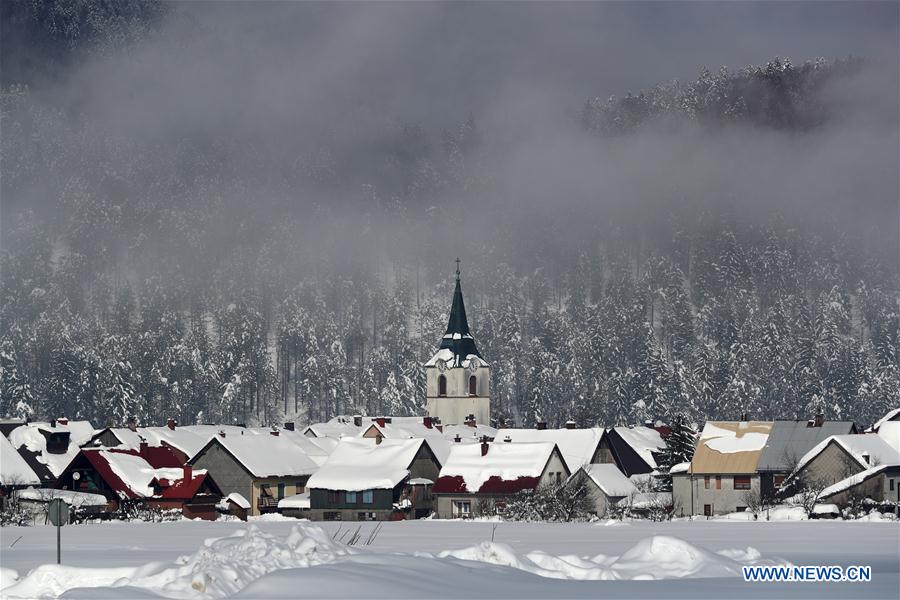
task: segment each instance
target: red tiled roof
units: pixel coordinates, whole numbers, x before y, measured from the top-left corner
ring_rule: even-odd
[[[139,450],[112,448],[107,448],[108,452],[128,454],[141,457],[154,468],[178,468],[184,466],[183,462],[172,448],[167,446],[154,447],[142,444]]]
[[[197,494],[207,479],[207,473],[201,473],[192,475],[191,481],[187,481],[183,478],[175,480],[155,480],[163,485],[163,492],[151,498],[170,500],[190,500]],[[90,449],[81,451],[84,456],[110,487],[115,492],[124,494],[128,498],[134,499],[143,497],[130,488],[114,471],[102,453],[97,450]],[[141,456],[137,451],[106,449],[107,452],[114,453],[128,454],[134,456]],[[167,468],[154,465],[148,462],[153,468]],[[168,468],[178,468],[182,465],[176,465]],[[215,485],[212,479],[208,480]]]
[[[132,499],[140,497],[116,475],[107,461],[102,455],[100,451],[92,450],[82,450],[82,454],[85,458],[93,467],[114,492],[121,493]]]
[[[153,497],[165,500],[191,500],[201,489],[207,478],[207,474],[203,473],[204,474],[194,475],[190,481],[183,479],[176,480],[167,487],[163,489],[162,494]]]
[[[533,490],[537,487],[540,481],[540,477],[519,477],[514,480],[504,480],[497,476],[493,476],[486,480],[475,493],[492,494],[514,494],[522,491]],[[432,488],[432,493],[438,494],[443,493],[470,493],[462,476],[443,476],[438,479]]]

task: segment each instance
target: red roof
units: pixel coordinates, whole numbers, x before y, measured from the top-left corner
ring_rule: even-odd
[[[514,480],[504,480],[497,476],[492,476],[480,486],[476,493],[489,494],[513,494],[523,491],[536,489],[540,481],[540,477],[519,477]],[[442,476],[437,480],[432,488],[432,493],[472,493],[467,489],[463,476]]]
[[[156,499],[175,500],[190,500],[199,492],[207,478],[207,473],[194,474],[189,481],[183,478],[172,481],[167,479],[154,479],[162,488],[162,492],[151,497]],[[143,496],[136,493],[115,473],[109,463],[100,451],[91,449],[81,451],[85,458],[115,492],[120,493],[131,499],[142,498]],[[137,451],[124,450],[104,449],[108,452],[141,456]],[[148,462],[148,466],[155,468],[180,468],[181,464],[173,467],[159,467]],[[212,479],[208,480],[215,485]]]
[[[184,463],[172,448],[168,446],[163,446],[153,447],[142,443],[139,450],[114,448],[107,448],[108,452],[128,454],[141,457],[154,468],[177,468],[182,467]]]
[[[207,474],[203,473],[198,475],[193,476],[191,480],[181,479],[177,480],[173,483],[169,482],[169,486],[164,488],[161,494],[153,497],[165,500],[191,500],[201,489],[207,478]],[[166,480],[162,480],[160,483],[166,482]]]

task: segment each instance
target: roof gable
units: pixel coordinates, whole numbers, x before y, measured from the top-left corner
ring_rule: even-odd
[[[691,462],[690,472],[700,474],[732,473],[737,474],[751,474],[756,472],[758,462],[772,427],[772,422],[754,421],[744,422],[708,421],[702,431]]]

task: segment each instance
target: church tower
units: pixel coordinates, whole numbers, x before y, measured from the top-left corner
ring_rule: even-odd
[[[468,415],[474,415],[476,423],[490,425],[490,367],[480,355],[468,326],[460,282],[459,259],[457,259],[456,282],[447,329],[435,354],[424,366],[426,373],[427,415],[439,418],[444,425],[463,424]]]

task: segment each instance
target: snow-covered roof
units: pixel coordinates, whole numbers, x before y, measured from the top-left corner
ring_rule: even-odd
[[[298,476],[311,475],[319,468],[320,463],[315,460],[293,439],[288,436],[266,434],[262,435],[248,433],[235,435],[226,433],[225,437],[214,435],[207,444],[218,444],[228,452],[254,477]],[[203,450],[189,458],[189,462],[194,463]]]
[[[893,448],[899,452],[900,452],[900,421],[886,421],[877,429],[877,435],[880,437]]]
[[[638,491],[630,479],[625,476],[618,468],[615,464],[589,464],[581,467],[581,469],[601,490],[607,496],[612,497],[627,496]]]
[[[310,501],[309,492],[305,492],[303,493],[289,496],[279,500],[277,507],[279,509],[310,509]]]
[[[553,451],[558,447],[552,442],[533,442],[509,443],[496,441],[488,444],[488,451],[483,456],[481,444],[452,445],[446,464],[441,469],[439,481],[446,477],[463,479],[466,491],[477,493],[490,478],[496,478],[502,481],[513,481],[523,478],[539,478],[543,472]]]
[[[40,485],[39,478],[6,437],[0,435],[0,485],[8,486],[11,485]]]
[[[212,426],[178,426],[172,429],[167,426],[138,427],[138,434],[151,446],[160,446],[164,443],[182,452],[188,456],[192,456],[201,449],[218,430]]]
[[[467,368],[475,368],[488,366],[488,363],[481,357],[475,354],[457,355],[451,349],[441,348],[425,363],[425,367],[440,366],[438,362],[443,362],[447,368],[454,368],[458,367]],[[470,335],[466,339],[473,339]]]
[[[773,423],[769,421],[713,422],[708,420],[701,434],[692,461],[692,472],[697,474],[712,473],[755,473],[759,459],[764,448]]]
[[[67,425],[57,424],[53,426],[45,422],[32,422],[14,429],[9,435],[9,442],[17,449],[23,447],[35,454],[35,460],[47,467],[54,477],[58,477],[79,452],[81,444],[87,443],[93,436],[94,430],[92,425],[86,421],[69,421]],[[50,434],[65,432],[69,432],[69,442],[65,453],[53,453],[47,452],[47,439],[43,432]]]
[[[136,495],[142,497],[150,497],[154,495],[154,491],[151,485],[152,481],[161,479],[178,480],[184,478],[184,470],[180,468],[169,468],[155,469],[145,460],[139,456],[121,452],[114,452],[107,450],[98,450],[99,455],[105,460],[114,474]],[[200,474],[205,471],[198,471],[195,473]]]
[[[423,425],[419,416],[405,421],[397,417],[399,423],[392,422],[381,425],[377,422],[369,423],[367,428],[364,428],[360,435],[365,435],[372,427],[386,439],[408,439],[419,438],[428,440],[430,448],[442,465],[446,461],[451,443],[436,427],[429,428]]]
[[[468,441],[480,441],[483,436],[492,439],[497,438],[498,429],[488,425],[475,423],[475,427],[463,424],[442,425],[442,436],[449,441],[454,441],[457,435],[460,437],[461,442]]]
[[[307,481],[307,489],[323,489],[353,491],[360,491],[372,489],[392,489],[409,476],[409,468],[423,444],[431,447],[427,440],[420,438],[383,438],[380,443],[371,438],[344,438],[337,446],[323,466]]]
[[[657,466],[656,460],[653,455],[654,452],[660,452],[665,449],[665,443],[660,434],[656,429],[644,426],[636,426],[632,427],[624,426],[620,426],[614,428],[619,435],[641,458],[650,468],[655,469]]]
[[[146,442],[146,439],[138,431],[125,427],[110,427],[96,432],[94,436],[95,437],[107,430],[113,434],[121,442],[117,447],[122,449],[139,450],[141,442]],[[98,444],[99,440],[95,440],[95,444]]]
[[[882,464],[865,470],[850,476],[822,490],[818,498],[823,500],[850,489],[876,475],[895,465]]]
[[[669,474],[685,473],[689,471],[690,467],[690,462],[683,462],[672,466],[669,470]]]
[[[91,506],[105,506],[108,502],[107,498],[102,495],[68,490],[64,490],[45,488],[27,488],[29,489],[19,490],[14,494],[21,500],[26,500],[44,502],[49,502],[54,499],[61,499],[69,505],[74,507]]]
[[[602,438],[604,430],[600,428],[578,429],[502,429],[498,430],[495,438],[496,442],[505,442],[507,438],[513,443],[550,442],[556,444],[570,469],[576,469],[583,465],[590,464],[594,454]]]
[[[248,510],[252,507],[250,503],[241,493],[233,492],[224,497],[224,503],[231,502],[243,509]]]
[[[891,410],[887,413],[880,419],[873,424],[871,430],[877,432],[883,424],[888,422],[895,421],[900,421],[900,407]]]
[[[308,426],[303,430],[303,434],[312,437],[327,437],[339,439],[343,437],[352,437],[358,435],[363,429],[368,427],[369,424],[365,417],[361,426],[354,425],[353,417],[343,416],[335,417],[328,421],[323,423],[315,423]]]
[[[831,436],[815,446],[800,459],[794,472],[798,472],[821,453],[827,446],[833,443],[844,449],[850,457],[857,462],[860,467],[867,470],[870,466],[885,464],[893,465],[900,464],[900,453],[877,434],[852,434]]]

